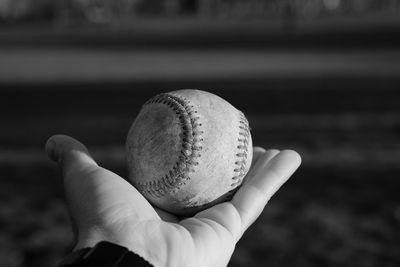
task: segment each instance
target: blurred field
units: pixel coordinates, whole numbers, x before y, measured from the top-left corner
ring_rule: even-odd
[[[256,144],[269,148],[291,148],[299,151],[305,159],[302,168],[272,201],[258,222],[240,242],[232,260],[231,266],[262,266],[266,264],[274,266],[294,265],[299,266],[396,266],[400,261],[397,251],[399,247],[400,199],[397,190],[399,186],[399,134],[400,124],[397,92],[390,89],[372,90],[367,83],[366,90],[348,89],[344,80],[341,89],[325,90],[308,89],[307,83],[314,88],[314,80],[297,81],[276,81],[267,86],[267,82],[250,83],[250,90],[242,84],[206,83],[192,82],[192,86],[204,89],[217,87],[226,89],[213,91],[229,100],[248,114]],[[1,220],[2,266],[49,266],[67,250],[71,240],[68,219],[62,197],[61,183],[56,169],[45,158],[41,148],[47,137],[55,133],[66,133],[74,136],[87,144],[101,164],[124,176],[123,145],[125,135],[141,103],[160,88],[164,90],[187,87],[183,84],[150,84],[146,89],[144,84],[117,84],[99,85],[101,90],[95,90],[96,85],[57,88],[20,88],[2,92],[1,114],[4,127],[1,133]]]
[[[225,98],[248,115],[255,144],[270,148],[291,148],[300,152],[304,159],[302,167],[271,202],[261,217],[238,244],[230,266],[398,266],[400,262],[398,251],[400,247],[400,197],[398,193],[400,170],[400,67],[399,51],[388,42],[360,51],[354,49],[363,43],[358,40],[348,49],[321,49],[317,52],[298,50],[295,42],[283,50],[275,47],[217,50],[189,46],[186,51],[170,48],[145,50],[141,47],[98,49],[53,46],[52,48],[4,45],[0,51],[0,119],[2,126],[0,133],[0,266],[52,266],[69,248],[72,239],[59,175],[56,168],[44,156],[43,145],[47,137],[56,133],[70,134],[88,145],[94,156],[104,166],[125,177],[123,146],[126,133],[142,103],[154,94],[179,88],[197,88],[211,91]]]

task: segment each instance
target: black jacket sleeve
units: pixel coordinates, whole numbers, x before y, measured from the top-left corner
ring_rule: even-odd
[[[94,248],[86,248],[75,251],[64,258],[58,265],[58,267],[151,267],[153,266],[144,259],[138,255],[130,251],[126,248],[112,243],[103,241],[98,243]]]

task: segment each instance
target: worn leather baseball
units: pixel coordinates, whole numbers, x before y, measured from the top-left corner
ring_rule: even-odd
[[[242,182],[250,166],[252,159],[252,142],[248,122],[243,113],[221,98],[208,92],[188,89],[159,94],[147,101],[143,106],[129,131],[126,142],[127,162],[130,182],[153,204],[164,210],[179,215],[191,215],[230,198]]]

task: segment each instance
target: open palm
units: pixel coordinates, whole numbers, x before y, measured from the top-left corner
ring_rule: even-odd
[[[226,266],[234,250],[235,245],[245,231],[259,216],[267,202],[286,180],[290,177],[300,164],[300,157],[296,152],[289,150],[282,151],[274,150],[265,151],[261,148],[254,148],[254,153],[252,165],[243,185],[236,193],[231,201],[219,204],[188,218],[180,218],[154,207],[127,181],[110,171],[98,166],[91,157],[83,144],[68,136],[58,135],[50,138],[46,145],[46,150],[50,157],[60,165],[63,175],[65,192],[77,243],[75,249],[86,247],[92,247],[97,243],[104,240],[119,244],[140,255],[155,266]]]

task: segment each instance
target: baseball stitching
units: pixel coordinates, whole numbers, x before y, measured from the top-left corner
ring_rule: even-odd
[[[181,125],[182,131],[180,135],[182,141],[182,145],[179,157],[179,161],[175,164],[173,168],[167,172],[164,176],[159,179],[147,182],[136,182],[135,186],[146,194],[155,197],[161,197],[168,192],[179,190],[189,179],[190,181],[189,173],[195,172],[195,166],[199,165],[197,159],[201,157],[201,152],[202,148],[201,144],[203,140],[202,135],[204,133],[201,129],[202,124],[199,122],[200,118],[190,101],[183,97],[169,94],[159,94],[147,101],[144,105],[157,104],[163,104],[169,106],[177,115]]]
[[[246,168],[248,153],[248,148],[250,133],[249,125],[247,120],[243,113],[239,111],[239,136],[237,140],[238,142],[237,148],[240,152],[236,154],[237,159],[235,163],[236,167],[233,171],[237,174],[232,177],[233,183],[232,181],[231,187],[234,189],[240,185],[246,173]]]

